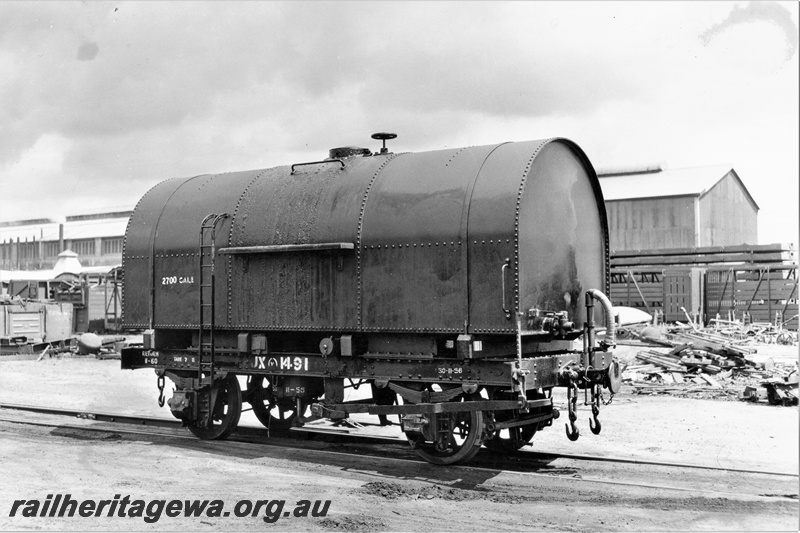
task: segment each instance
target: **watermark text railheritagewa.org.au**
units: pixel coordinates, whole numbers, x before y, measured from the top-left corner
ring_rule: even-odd
[[[239,500],[232,507],[227,507],[223,500],[139,499],[132,499],[130,495],[116,494],[113,499],[91,499],[79,500],[73,499],[71,494],[48,494],[45,499],[14,500],[8,517],[45,518],[103,517],[116,518],[139,518],[148,523],[158,522],[162,517],[180,518],[261,517],[265,523],[273,523],[283,517],[325,517],[330,507],[331,500],[299,500],[293,505],[286,506],[286,500]]]

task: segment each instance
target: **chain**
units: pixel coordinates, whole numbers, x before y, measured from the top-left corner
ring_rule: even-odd
[[[609,399],[606,403],[601,389],[598,393],[599,398],[603,405],[610,405],[613,401],[614,395],[613,391],[610,395]]]
[[[159,396],[158,401],[159,407],[163,407],[165,403],[164,393],[163,393],[165,386],[165,380],[163,375],[159,375],[157,379],[157,385],[159,392]]]

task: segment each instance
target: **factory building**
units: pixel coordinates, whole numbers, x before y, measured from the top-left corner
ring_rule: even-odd
[[[757,231],[758,206],[735,170],[729,166],[710,166],[670,169],[654,165],[640,168],[602,169],[598,171],[607,211],[611,257],[611,277],[610,298],[615,306],[636,307],[669,321],[686,321],[688,317],[704,323],[718,318],[781,325],[797,329],[797,299],[798,291],[796,254],[792,243],[758,244]]]
[[[612,253],[620,251],[690,248],[757,244],[757,216],[759,208],[735,170],[729,166],[708,166],[673,169],[665,169],[659,165],[637,169],[611,169],[598,171],[606,205]]]
[[[83,267],[114,266],[121,264],[124,235],[131,210],[107,213],[70,216],[62,223],[47,219],[29,220],[13,222],[0,222],[0,270],[46,270],[54,267],[61,252],[68,250],[76,253]]]

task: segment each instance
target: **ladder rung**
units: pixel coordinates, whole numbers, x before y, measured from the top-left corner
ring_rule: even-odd
[[[214,295],[203,293],[210,289],[213,293],[214,285],[215,254],[214,252],[216,235],[215,230],[220,219],[217,215],[211,220],[201,223],[200,240],[199,246],[200,258],[199,272],[200,304],[199,329],[201,334],[207,331],[211,333],[212,337],[215,328],[213,315],[215,310]],[[210,350],[213,358],[214,348],[213,343],[205,343],[200,339],[199,349],[201,354],[206,350]],[[207,317],[203,312],[209,307],[211,316]],[[211,283],[203,283],[203,279],[208,279],[209,273]],[[210,318],[211,324],[204,323],[204,318]],[[202,363],[201,367],[208,367],[209,363]],[[210,299],[211,303],[205,303],[204,299]]]

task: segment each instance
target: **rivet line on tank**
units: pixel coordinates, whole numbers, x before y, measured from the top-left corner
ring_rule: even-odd
[[[244,200],[247,196],[253,184],[267,173],[266,168],[256,174],[245,187],[238,199],[231,218],[230,227],[228,238],[228,246],[233,246],[233,234],[240,208]],[[232,257],[226,257],[227,275],[228,280],[227,295],[228,304],[227,309],[227,315],[228,323],[231,323],[232,311],[232,288],[233,284],[232,277]]]
[[[170,182],[184,178],[179,178],[171,178],[161,184],[157,184],[151,187],[144,196],[141,197],[134,207],[134,214],[130,218],[127,224],[128,228],[136,216],[137,210],[142,201],[148,196],[150,192],[164,183]],[[123,273],[125,270],[125,263],[127,239],[123,239],[122,263]],[[120,297],[124,301],[125,284],[123,282]],[[140,258],[143,259],[147,257],[144,253]],[[149,313],[153,312],[152,306]],[[154,317],[150,316],[151,320]],[[127,233],[127,226],[126,228],[126,235]]]
[[[527,164],[523,173],[518,191],[517,202],[515,213],[514,248],[514,268],[515,276],[514,299],[514,311],[519,310],[519,301],[520,297],[519,290],[519,224],[521,204],[522,197],[528,174],[532,166],[534,160],[543,146],[554,140],[551,138],[543,141],[535,148]]]
[[[390,154],[378,168],[370,180],[364,193],[361,204],[358,223],[357,232],[356,258],[357,260],[357,319],[359,329],[362,325],[362,315],[361,302],[362,284],[361,261],[362,236],[363,230],[363,222],[366,205],[366,203],[372,187],[378,176],[387,164],[397,156],[397,154]]]
[[[450,165],[448,164],[453,161],[454,158],[464,150],[466,149],[466,147],[464,148],[458,149],[448,160],[445,165],[446,167]]]

